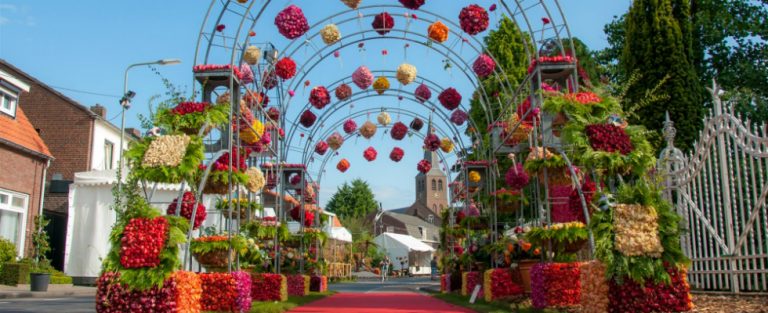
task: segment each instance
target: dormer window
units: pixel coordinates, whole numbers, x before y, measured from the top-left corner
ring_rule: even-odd
[[[15,118],[16,114],[18,94],[11,91],[3,86],[0,86],[0,112],[4,113],[11,116]]]

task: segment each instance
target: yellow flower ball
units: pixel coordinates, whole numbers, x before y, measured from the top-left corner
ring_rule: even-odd
[[[481,176],[479,172],[475,171],[470,171],[468,177],[470,182],[475,183],[476,183],[480,182],[481,178]]]
[[[380,95],[390,88],[390,83],[386,77],[382,76],[380,76],[374,81],[373,85],[373,89]]]

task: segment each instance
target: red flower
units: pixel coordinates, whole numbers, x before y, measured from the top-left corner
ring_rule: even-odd
[[[398,147],[394,147],[389,156],[391,160],[395,162],[399,162],[403,158],[404,154],[404,150]]]
[[[423,103],[429,100],[430,99],[432,94],[430,89],[424,84],[421,84],[420,86],[416,88],[415,93],[416,98],[419,102]]]
[[[425,149],[426,149],[433,152],[440,148],[441,141],[437,135],[429,133],[425,138],[424,141]]]
[[[229,273],[201,273],[199,276],[202,282],[203,293],[200,301],[202,305],[202,310],[209,311],[216,311],[235,312],[239,311],[236,301],[238,294],[237,283],[233,276]]]
[[[305,128],[309,128],[314,124],[317,119],[317,116],[309,110],[305,110],[300,117],[300,124],[304,126]]]
[[[396,122],[393,126],[390,133],[392,138],[396,140],[401,140],[404,138],[408,131],[408,126],[401,122]]]
[[[216,26],[216,31],[221,32],[227,27],[223,24],[220,24]]]
[[[390,14],[386,12],[383,12],[375,16],[373,23],[372,21],[372,26],[380,35],[384,35],[390,32],[394,25],[394,20]]]
[[[543,24],[545,24],[545,25],[550,23],[551,22],[549,18],[545,17],[541,17],[543,18],[541,19]]]
[[[462,9],[459,16],[461,28],[467,33],[471,35],[475,35],[486,30],[489,25],[489,19],[488,12],[483,8],[475,4],[473,4]]]
[[[442,92],[438,97],[438,99],[443,106],[448,110],[453,110],[459,107],[460,103],[461,103],[462,97],[455,88],[448,88]]]
[[[517,163],[509,168],[505,176],[505,178],[507,185],[514,189],[519,190],[523,188],[528,184],[530,179],[528,175],[524,169],[522,163]]]
[[[423,128],[424,124],[424,123],[420,118],[416,117],[410,124],[411,129],[412,129],[418,132],[419,131]]]
[[[539,121],[539,112],[538,108],[531,109],[531,102],[529,97],[522,103],[517,107],[516,111],[518,118],[524,122],[529,125],[533,125],[533,123],[535,117],[538,125]],[[525,119],[521,118],[527,113],[529,113],[525,117]]]
[[[289,296],[305,296],[305,280],[304,275],[298,274],[292,275],[286,275],[287,281],[287,288]]]
[[[181,210],[180,215],[184,217],[188,220],[191,220],[193,210],[196,206],[195,219],[193,229],[197,229],[205,220],[207,215],[206,211],[206,207],[201,203],[197,203],[197,206],[194,205],[196,201],[195,196],[192,192],[185,192],[182,197]],[[175,215],[178,204],[178,198],[176,198],[168,207],[166,211],[166,215]]]
[[[430,171],[432,166],[432,165],[430,162],[430,161],[423,159],[417,164],[417,170],[422,173],[426,173]]]
[[[287,284],[285,276],[279,274],[261,273],[262,274],[254,273],[251,274],[252,282],[251,296],[254,301],[283,301],[287,300],[287,294],[281,296],[281,285]],[[285,296],[286,299],[282,298]]]
[[[585,126],[585,131],[589,141],[590,145],[594,150],[610,152],[617,152],[626,155],[632,152],[634,148],[628,135],[623,128],[610,124],[594,124]]]
[[[312,211],[305,209],[304,212],[304,226],[306,227],[310,227],[312,226],[314,221],[315,215]],[[290,212],[292,219],[293,219],[300,222],[301,212],[301,206],[295,206]]]
[[[320,155],[324,155],[327,151],[329,147],[329,146],[324,140],[320,140],[316,145],[315,148],[315,152]]]
[[[270,107],[267,111],[267,116],[271,119],[275,121],[278,121],[280,116],[280,112],[278,108],[276,107]]]
[[[204,102],[180,102],[177,106],[170,110],[170,113],[178,115],[184,115],[192,113],[201,113],[210,107],[210,103]]]
[[[363,156],[366,160],[370,162],[375,160],[377,156],[377,152],[373,147],[369,147],[365,150],[364,151]]]
[[[346,159],[341,159],[337,164],[337,168],[341,173],[345,172],[349,169],[350,165],[349,161]]]
[[[292,59],[288,57],[284,57],[275,63],[275,72],[277,76],[285,80],[292,78],[296,75],[296,63]]]
[[[281,34],[289,39],[295,39],[307,32],[309,29],[309,24],[301,9],[295,5],[290,5],[278,13],[275,18],[274,22]]]
[[[481,54],[476,60],[473,64],[473,70],[480,78],[484,78],[490,76],[494,72],[496,65],[495,61],[491,57],[486,54]]]
[[[400,3],[405,7],[412,10],[418,10],[421,6],[425,4],[425,0],[399,0]]]
[[[310,93],[309,101],[315,108],[319,109],[323,109],[326,105],[330,103],[331,99],[328,90],[323,86],[319,86],[313,88]]]
[[[452,122],[458,126],[460,126],[464,124],[468,118],[468,114],[462,110],[455,110],[452,114],[450,118],[451,122]]]
[[[352,90],[350,86],[346,84],[341,84],[336,88],[335,93],[336,96],[339,101],[344,101],[350,98],[352,94]]]
[[[276,74],[274,70],[269,70],[271,71],[265,71],[262,75],[262,80],[261,84],[265,89],[270,90],[276,87],[278,83],[277,75]]]
[[[578,263],[541,263],[534,265],[531,271],[531,293],[532,303],[535,308],[541,308],[573,305],[579,304],[581,291],[580,276],[580,269]]]
[[[343,125],[343,129],[345,133],[350,134],[354,133],[357,129],[357,125],[355,121],[351,119],[348,119]]]
[[[160,254],[164,248],[168,229],[168,221],[163,217],[157,217],[153,219],[143,218],[132,218],[124,228],[121,240],[120,261],[121,265],[125,268],[157,267],[160,263]]]

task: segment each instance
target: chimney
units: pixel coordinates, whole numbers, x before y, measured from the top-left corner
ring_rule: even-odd
[[[94,113],[106,119],[107,111],[106,113],[106,108],[97,103],[96,105],[90,107],[90,110]]]
[[[127,134],[129,134],[136,138],[141,138],[142,136],[142,135],[141,131],[135,128],[126,128],[125,130]]]

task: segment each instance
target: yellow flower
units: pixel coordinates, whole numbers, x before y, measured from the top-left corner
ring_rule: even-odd
[[[476,183],[480,182],[481,178],[481,176],[479,172],[475,171],[470,171],[468,177],[470,182],[475,183]]]

